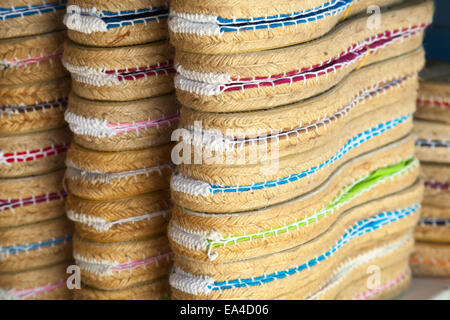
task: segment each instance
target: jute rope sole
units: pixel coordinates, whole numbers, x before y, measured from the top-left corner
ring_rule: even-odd
[[[74,293],[74,299],[77,300],[155,300],[167,298],[170,293],[170,289],[167,278],[162,278],[148,283],[144,283],[136,286],[119,290],[99,290],[82,284],[81,290],[76,290]]]
[[[62,17],[63,17],[66,5],[64,0],[55,0],[48,3],[44,1],[40,1],[35,3],[30,3],[30,1],[22,1],[22,5],[15,1],[5,1],[10,3],[2,3],[2,10],[0,22],[0,38],[12,38],[40,34],[58,30],[63,30]]]
[[[64,170],[59,170],[54,172],[38,176],[22,178],[6,179],[0,179],[0,200],[1,205],[0,214],[0,228],[5,228],[32,224],[41,221],[53,219],[64,215],[64,198],[66,195],[62,185]]]
[[[81,239],[77,234],[74,238],[74,255],[76,263],[81,269],[81,275],[83,283],[101,290],[113,290],[124,289],[145,282],[157,280],[162,277],[166,277],[172,265],[171,252],[166,236],[161,236],[134,241],[113,243],[96,243]]]
[[[189,211],[176,206],[174,210],[168,233],[172,248],[176,254],[187,256],[197,260],[219,262],[261,255],[281,251],[294,245],[307,242],[323,232],[347,209],[377,198],[381,198],[389,194],[398,192],[416,183],[418,172],[417,162],[413,162],[379,180],[375,179],[372,185],[367,185],[365,189],[356,192],[352,186],[367,184],[360,176],[373,180],[376,174],[381,175],[381,171],[389,159],[384,158],[380,155],[373,155],[369,158],[363,159],[356,159],[341,168],[325,183],[311,192],[290,201],[255,211],[229,214],[208,214]]]
[[[164,190],[151,193],[123,199],[107,201],[94,201],[81,199],[71,194],[68,197],[66,203],[66,210],[70,220],[75,221],[75,231],[84,239],[96,242],[114,242],[138,240],[166,233],[168,221],[170,217],[171,209],[170,199],[168,190]]]
[[[415,248],[415,252],[411,258],[411,266],[413,270],[414,275],[421,276],[450,276],[450,244],[446,243],[446,244],[429,243],[417,241]]]
[[[151,0],[136,2],[135,1],[129,2],[111,1],[107,2],[100,0],[87,1],[69,0],[67,11],[63,21],[68,28],[68,36],[72,41],[86,45],[106,47],[124,46],[144,43],[161,40],[168,38],[167,22],[168,14],[168,0]]]
[[[13,39],[0,40],[0,85],[28,83],[50,80],[66,76],[67,72],[62,65],[60,58],[62,55],[62,44],[64,37],[64,32],[54,32],[46,34]]]
[[[118,101],[129,101],[167,94],[173,91],[173,76],[175,71],[172,66],[173,49],[169,45],[167,41],[156,42],[133,46],[113,48],[101,48],[82,46],[69,41],[64,46],[63,63],[72,75],[72,88],[74,93],[83,98],[95,100]]]
[[[67,276],[66,269],[71,262],[67,261],[62,263],[19,272],[7,273],[0,273],[0,299],[22,300],[29,299],[36,299],[53,300],[58,299],[65,300],[72,299],[72,293],[68,289],[66,283]]]
[[[57,218],[18,227],[1,228],[0,239],[0,256],[2,263],[0,268],[1,272],[16,271],[28,269],[60,262],[71,258],[72,243],[71,242],[73,225],[66,217],[62,216]]]
[[[418,225],[415,230],[415,238],[419,241],[421,241],[437,243],[441,242],[446,243],[450,243],[450,207],[443,207],[424,205],[422,209],[422,215]]]
[[[171,194],[173,202],[191,210],[210,212],[231,212],[255,209],[288,200],[305,193],[321,184],[343,163],[353,158],[396,141],[408,135],[412,126],[411,118],[407,116],[402,122],[381,132],[374,132],[368,137],[360,136],[360,140],[353,138],[347,139],[353,135],[370,130],[363,121],[359,125],[364,124],[360,129],[357,124],[351,130],[336,137],[336,140],[303,153],[299,153],[273,161],[269,166],[253,165],[216,166],[194,165],[182,165],[177,168],[179,172],[172,177],[171,186]],[[389,113],[395,108],[399,110],[405,106],[391,107]],[[382,128],[384,125],[378,123],[377,128]],[[384,115],[380,115],[380,121]],[[401,161],[402,157],[396,160]],[[413,147],[409,143],[409,148]]]
[[[69,100],[68,110],[64,116],[74,134],[74,142],[86,148],[102,151],[120,151],[145,148],[170,143],[172,131],[176,128],[179,117],[179,105],[173,95],[169,95],[127,102],[105,102],[86,100],[72,93]]]
[[[70,78],[61,78],[59,79],[28,84],[4,86],[0,86],[0,134],[9,134],[35,132],[57,128],[64,126],[64,112],[70,87]]]
[[[429,121],[417,120],[414,123],[414,132],[417,136],[416,147],[416,156],[422,161],[449,164],[450,162],[450,126],[446,124]]]
[[[425,184],[425,188],[424,199],[423,204],[432,206],[436,206],[450,208],[450,166],[441,164],[433,163],[423,162],[421,166],[421,175],[423,179]]]
[[[413,5],[397,10],[393,10],[382,15],[382,24],[379,29],[366,28],[367,18],[361,18],[347,22],[323,38],[304,44],[281,49],[263,51],[254,53],[227,55],[202,55],[177,51],[175,62],[178,73],[175,83],[178,98],[182,104],[202,111],[217,112],[263,109],[299,101],[325,91],[336,84],[349,73],[361,67],[411,52],[420,47],[423,36],[423,29],[432,21],[432,3],[422,3],[418,5]]]
[[[116,152],[101,152],[85,149],[73,143],[67,154],[67,169],[65,177],[65,182],[70,192],[78,197],[91,200],[112,200],[134,196],[168,188],[173,166],[170,161],[170,154],[171,144],[139,150]]]
[[[321,284],[325,281],[324,277],[346,260],[362,253],[364,249],[373,248],[387,240],[409,231],[417,222],[419,214],[418,204],[421,199],[421,192],[414,187],[399,194],[372,202],[356,207],[340,217],[326,233],[310,242],[278,253],[266,255],[258,258],[247,259],[218,264],[201,262],[175,255],[174,259],[176,268],[170,279],[174,298],[179,299],[227,299],[231,298],[250,299],[271,298],[275,295],[279,297],[295,293],[298,300],[312,292],[316,292]],[[390,216],[397,216],[381,227],[376,227],[378,218],[385,215]],[[356,238],[346,240],[347,231],[357,234]],[[373,223],[365,229],[363,219],[368,219]],[[376,212],[384,212],[380,215],[372,216]],[[360,231],[361,226],[365,231]]]
[[[65,154],[69,146],[71,138],[71,134],[67,127],[46,131],[24,134],[10,136],[6,135],[0,136],[0,178],[10,178],[44,174],[60,169],[64,168]]]
[[[193,1],[172,1],[171,6],[171,14],[169,22],[170,37],[173,44],[178,48],[185,51],[195,51],[209,54],[245,52],[262,50],[288,46],[312,40],[325,34],[335,27],[337,23],[348,16],[365,11],[371,3],[382,7],[396,2],[391,0],[381,0],[370,3],[365,0],[355,1],[347,0],[345,1],[310,1],[301,4],[293,1],[283,2],[278,0],[274,3],[253,1],[237,5],[231,1],[220,2],[216,1],[208,1],[200,3]]]

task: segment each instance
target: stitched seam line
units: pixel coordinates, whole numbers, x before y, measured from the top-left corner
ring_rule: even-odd
[[[33,196],[28,198],[22,198],[14,199],[0,200],[0,212],[16,208],[40,203],[44,202],[48,202],[52,200],[63,200],[68,194],[64,191],[59,191],[61,192],[48,193],[44,195],[37,196]]]

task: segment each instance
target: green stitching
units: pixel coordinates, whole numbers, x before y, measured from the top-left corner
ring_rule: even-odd
[[[273,230],[266,230],[244,236],[238,235],[230,236],[220,240],[213,240],[207,239],[209,250],[216,247],[246,241],[257,238],[261,238],[269,236],[281,234],[307,225],[322,218],[335,211],[338,207],[347,203],[360,194],[375,186],[375,185],[395,176],[404,174],[418,164],[418,160],[413,157],[395,164],[382,168],[376,170],[361,178],[356,182],[344,188],[338,196],[333,201],[318,212],[310,215],[286,226]]]

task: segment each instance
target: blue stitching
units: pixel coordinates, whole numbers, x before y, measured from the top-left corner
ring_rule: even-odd
[[[72,240],[72,234],[70,234],[63,237],[42,241],[43,242],[30,243],[22,245],[17,245],[4,247],[0,247],[0,253],[15,254],[23,252],[56,245]]]
[[[384,212],[372,217],[372,218],[362,220],[357,222],[344,233],[339,241],[326,252],[317,257],[316,257],[301,265],[281,271],[275,272],[271,274],[262,276],[244,279],[229,280],[220,282],[216,281],[212,284],[207,286],[210,290],[223,290],[242,287],[260,285],[271,282],[275,280],[281,279],[294,274],[311,267],[326,259],[339,249],[352,240],[367,233],[371,232],[391,223],[399,220],[409,215],[417,210],[420,206],[419,204],[415,204],[404,209],[390,212]]]
[[[160,19],[167,19],[168,17],[168,13],[164,13],[157,15],[144,18],[139,18],[132,20],[115,21],[111,22],[107,22],[107,28],[108,30],[113,28],[120,27],[137,24],[138,23],[142,23],[152,21],[158,21],[158,23]],[[119,16],[117,19],[121,19]]]
[[[262,189],[262,188],[273,187],[284,184],[289,182],[293,182],[312,174],[326,166],[335,162],[341,158],[350,151],[361,144],[403,122],[411,117],[409,113],[408,115],[380,124],[377,126],[357,135],[349,140],[334,156],[322,163],[305,171],[275,180],[255,183],[251,185],[237,186],[225,186],[211,185],[209,188],[209,192],[213,194],[221,192],[239,192]]]
[[[54,12],[57,10],[62,10],[66,9],[66,2],[67,1],[63,0],[56,3],[52,3],[43,5],[25,6],[14,8],[8,9],[10,8],[0,8],[0,20],[4,20],[9,19],[35,15],[36,14],[44,14],[50,12]]]

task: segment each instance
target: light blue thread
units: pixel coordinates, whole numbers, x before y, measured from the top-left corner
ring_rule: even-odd
[[[30,243],[22,245],[16,245],[12,246],[0,247],[0,253],[3,254],[15,254],[28,251],[51,246],[58,245],[67,241],[70,241],[72,238],[72,234],[69,234],[62,237],[43,241],[42,242]]]
[[[267,17],[262,17],[245,19],[227,19],[219,17],[216,19],[221,32],[232,32],[248,30],[256,30],[283,27],[316,21],[329,16],[335,15],[345,10],[352,5],[353,0],[338,0],[336,1],[332,1],[317,8],[311,9],[301,12],[296,12],[289,14],[284,14]]]
[[[251,185],[237,186],[223,186],[211,185],[209,188],[209,192],[213,194],[221,192],[241,192],[261,189],[265,188],[278,186],[287,183],[293,182],[305,177],[318,171],[328,165],[332,164],[341,158],[350,151],[361,144],[403,122],[412,116],[409,114],[387,122],[365,131],[348,140],[346,144],[333,156],[329,159],[322,163],[305,171],[275,180],[255,183]]]
[[[326,259],[339,249],[352,240],[367,233],[374,231],[386,225],[399,220],[409,215],[417,210],[421,206],[418,204],[413,205],[401,210],[386,212],[381,213],[368,219],[361,220],[356,223],[345,232],[335,245],[332,246],[329,250],[301,265],[288,269],[282,271],[278,271],[268,275],[244,279],[229,280],[220,282],[216,281],[212,284],[207,286],[210,290],[225,290],[235,288],[259,285],[262,285],[300,272],[305,269],[309,268]]]
[[[1,8],[0,13],[0,20],[3,20],[31,16],[37,14],[44,14],[50,12],[54,12],[57,10],[66,10],[66,0],[55,3],[45,4],[41,5],[25,6],[14,8],[8,9],[10,8]]]

